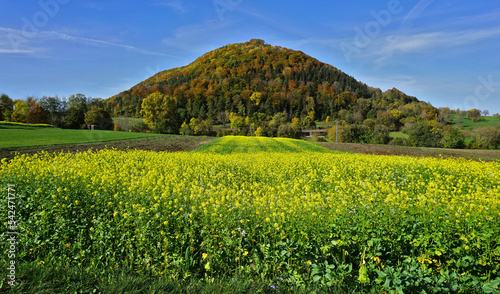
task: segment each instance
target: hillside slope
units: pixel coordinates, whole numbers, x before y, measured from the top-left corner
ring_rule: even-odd
[[[314,116],[315,120],[323,120],[328,116],[334,117],[342,109],[350,110],[354,109],[365,117],[372,111],[371,116],[376,116],[376,110],[390,110],[409,103],[418,104],[422,107],[433,108],[433,107],[395,89],[383,92],[379,89],[372,88],[330,65],[321,62],[301,52],[266,44],[261,40],[252,40],[245,43],[231,44],[204,54],[189,65],[160,72],[131,88],[107,99],[106,108],[115,115],[140,116],[141,104],[143,99],[152,93],[159,92],[176,98],[181,121],[188,121],[193,117],[203,120],[209,118],[216,122],[223,122],[224,118],[220,118],[219,114],[226,111],[236,113],[241,116],[254,117],[260,113],[270,116],[279,112],[286,112],[289,119],[296,117]]]

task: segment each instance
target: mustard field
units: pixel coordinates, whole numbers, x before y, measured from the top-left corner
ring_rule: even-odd
[[[12,230],[17,232],[16,262],[37,265],[49,270],[51,266],[66,265],[87,269],[122,269],[180,280],[193,277],[209,281],[221,275],[251,275],[299,288],[314,284],[330,287],[349,285],[378,292],[411,293],[487,292],[497,293],[500,278],[500,163],[444,159],[335,153],[311,143],[288,139],[225,137],[203,147],[195,152],[168,153],[132,150],[126,151],[102,150],[97,152],[21,155],[10,161],[3,160],[0,166],[1,213],[3,217],[2,240],[6,240]],[[7,195],[8,184],[15,185],[15,216],[18,226],[13,227]],[[0,244],[2,250],[1,269],[7,268],[9,244],[5,241]]]

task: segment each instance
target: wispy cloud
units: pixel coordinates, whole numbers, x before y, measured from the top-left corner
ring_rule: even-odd
[[[30,33],[19,30],[12,29],[10,28],[0,27],[0,33],[4,33],[0,37],[4,41],[0,43],[0,53],[34,53],[38,50],[29,47],[29,42],[32,40],[43,41],[56,40],[60,40],[92,46],[107,47],[114,47],[121,48],[147,55],[167,56],[176,57],[165,54],[151,51],[124,44],[113,43],[111,42],[82,37],[51,31],[42,31],[35,33]]]
[[[0,54],[30,54],[35,52],[34,50],[30,50],[16,49],[6,49],[0,48]]]
[[[423,14],[427,7],[428,7],[435,1],[433,0],[420,0],[413,8],[405,17],[401,25],[402,28],[408,26],[414,20],[418,18]]]
[[[178,0],[173,0],[169,1],[164,1],[152,4],[155,6],[161,6],[169,8],[174,10],[178,15],[182,15],[185,14],[186,11],[184,7],[182,2]]]
[[[379,57],[379,62],[384,60],[396,54],[405,54],[442,48],[443,49],[469,45],[484,40],[500,36],[500,27],[495,28],[455,31],[451,32],[441,31],[421,33],[417,33],[412,35],[405,34],[397,35],[392,35],[374,42],[371,49],[367,51]]]
[[[381,66],[387,60],[395,56],[424,53],[439,49],[462,48],[473,48],[468,45],[476,44],[488,40],[496,39],[500,37],[500,27],[448,31],[441,30],[421,32],[397,32],[376,38],[370,40],[369,45],[359,48],[359,52],[355,53],[355,57],[374,61]],[[352,39],[338,38],[318,38],[311,37],[295,40],[295,44],[311,44],[329,47],[337,50],[341,49],[341,44],[352,43]]]

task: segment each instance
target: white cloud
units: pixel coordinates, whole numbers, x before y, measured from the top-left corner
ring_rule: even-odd
[[[435,0],[420,0],[413,8],[405,17],[401,25],[401,27],[403,27],[407,26],[414,20],[420,17],[424,12],[427,7],[431,5],[434,1]]]
[[[0,48],[0,54],[29,54],[34,53],[34,50],[30,50],[14,49],[4,49]]]
[[[484,40],[500,36],[500,27],[495,27],[497,28],[469,30],[449,32],[442,31],[422,33],[418,33],[411,35],[405,34],[397,35],[393,35],[373,41],[370,48],[363,52],[370,55],[374,55],[378,57],[380,62],[396,54],[406,54],[436,49],[450,48],[468,45]]]
[[[168,56],[168,55],[139,48],[133,46],[109,42],[106,41],[70,35],[53,31],[42,31],[35,33],[29,33],[9,28],[0,27],[0,39],[0,53],[33,53],[38,50],[29,46],[30,41],[36,41],[41,42],[51,40],[60,40],[92,46],[107,47],[115,47],[122,48],[143,54],[148,55]]]

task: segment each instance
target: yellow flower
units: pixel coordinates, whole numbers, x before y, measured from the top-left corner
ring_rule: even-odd
[[[78,205],[79,203],[79,201],[77,200],[75,200],[75,204]]]
[[[202,255],[202,259],[206,259],[208,255],[207,253],[203,253]]]

